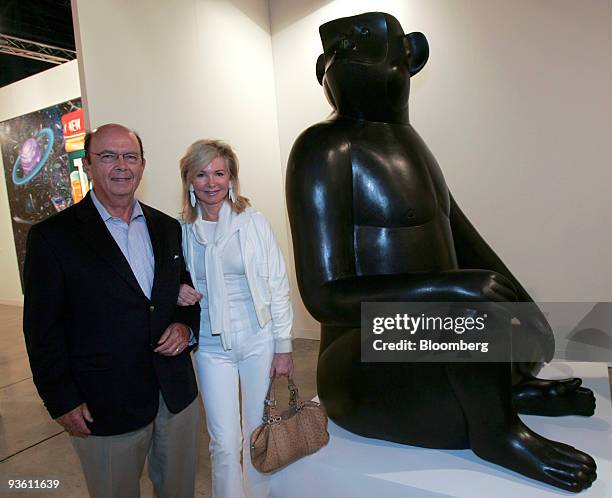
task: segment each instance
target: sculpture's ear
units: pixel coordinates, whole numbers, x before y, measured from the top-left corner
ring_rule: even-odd
[[[316,64],[316,73],[317,79],[320,85],[322,85],[322,81],[325,71],[325,61],[324,54],[320,54],[318,58]]]
[[[408,52],[409,62],[409,67],[410,75],[413,76],[421,70],[427,62],[429,54],[429,47],[428,42],[424,34],[420,32],[413,32],[404,36],[404,44]]]

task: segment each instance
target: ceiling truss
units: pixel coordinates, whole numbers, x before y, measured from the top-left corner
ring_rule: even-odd
[[[0,53],[18,56],[42,61],[58,65],[67,62],[76,58],[76,51],[15,37],[0,33]]]

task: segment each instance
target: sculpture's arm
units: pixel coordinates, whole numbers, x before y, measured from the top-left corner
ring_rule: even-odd
[[[355,276],[355,261],[353,245],[352,175],[350,157],[350,145],[330,123],[320,123],[303,132],[296,141],[289,157],[286,176],[286,186],[287,206],[291,228],[298,285],[303,300],[307,308],[320,322],[337,306],[320,295],[322,286],[329,282]]]
[[[351,154],[350,145],[330,124],[323,123],[306,130],[295,143],[289,158],[286,179],[287,204],[292,233],[298,283],[303,301],[311,314],[323,324],[358,324],[360,320],[360,306],[363,301],[451,301],[484,301],[513,301],[516,297],[511,285],[501,276],[485,271],[458,271],[388,275],[358,276],[355,267]]]
[[[554,353],[554,339],[553,332],[547,319],[528,293],[494,251],[484,240],[459,207],[451,194],[450,220],[458,263],[460,268],[478,268],[493,271],[506,277],[516,290],[517,296],[516,301],[533,304],[523,305],[517,309],[517,317],[526,329],[542,338],[543,342],[545,361],[550,361]]]
[[[481,302],[485,301],[502,302],[511,302],[516,300],[516,296],[508,281],[496,274],[485,270],[474,270],[468,271],[452,270],[441,272],[362,276],[357,276],[326,283],[318,289],[317,298],[323,306],[318,307],[319,316],[312,314],[320,321],[330,324],[349,324],[358,326],[360,322],[361,302],[416,302],[420,301],[439,302]]]
[[[533,300],[528,293],[491,247],[486,242],[458,206],[451,194],[450,199],[451,204],[450,209],[450,220],[458,263],[460,268],[479,268],[494,271],[506,277],[512,284],[516,290],[517,294],[517,300],[521,302],[532,302]]]

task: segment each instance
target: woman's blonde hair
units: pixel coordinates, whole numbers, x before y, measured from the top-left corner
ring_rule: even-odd
[[[229,144],[219,140],[208,140],[199,140],[191,144],[182,158],[179,165],[182,183],[182,218],[187,223],[193,223],[197,217],[197,208],[191,205],[190,198],[189,188],[194,179],[202,168],[206,166],[218,156],[224,159],[230,178],[235,199],[235,203],[230,201],[233,210],[237,213],[243,212],[250,204],[249,199],[240,195],[240,187],[238,175],[239,165],[236,155]]]

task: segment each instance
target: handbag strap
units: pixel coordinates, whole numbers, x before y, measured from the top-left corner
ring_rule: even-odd
[[[268,424],[280,422],[281,417],[276,415],[276,411],[277,403],[275,393],[275,383],[276,377],[273,377],[270,382],[264,403],[263,421]],[[287,378],[287,385],[289,392],[289,409],[292,411],[299,409],[301,405],[298,388],[292,378]]]

